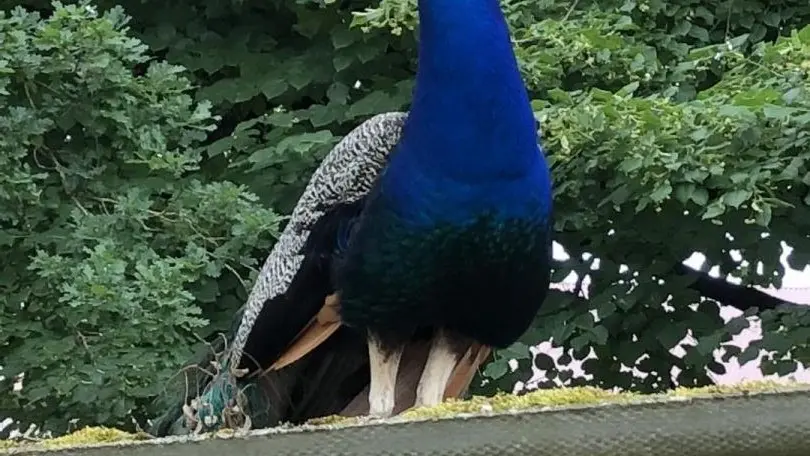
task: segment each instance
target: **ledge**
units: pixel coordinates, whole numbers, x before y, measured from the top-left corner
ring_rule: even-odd
[[[431,409],[413,410],[394,418],[368,423],[361,419],[324,418],[302,426],[273,428],[246,432],[221,431],[215,434],[157,439],[105,428],[87,428],[67,436],[29,444],[14,444],[0,454],[56,456],[220,456],[224,454],[285,456],[290,455],[477,455],[498,456],[502,455],[683,456],[810,456],[810,384],[758,382],[734,386],[676,390],[667,394],[647,395],[616,393],[589,388],[545,390],[521,396],[506,395],[447,403]]]

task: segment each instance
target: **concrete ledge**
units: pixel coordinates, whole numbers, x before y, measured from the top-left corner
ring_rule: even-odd
[[[200,456],[371,455],[499,456],[503,455],[558,456],[810,456],[810,384],[752,393],[638,396],[630,401],[571,406],[534,408],[518,411],[468,413],[440,418],[397,418],[369,424],[351,422],[347,424],[313,425],[201,436],[54,448],[31,446],[11,447],[1,454],[58,456]]]

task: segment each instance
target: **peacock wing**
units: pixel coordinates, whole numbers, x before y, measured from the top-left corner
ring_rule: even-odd
[[[355,394],[350,386],[345,392],[338,388],[324,389],[330,376],[334,382],[342,378],[349,384],[368,382],[356,373],[363,367],[365,351],[363,340],[343,331],[335,318],[337,302],[326,299],[331,293],[330,277],[321,268],[326,262],[317,254],[326,250],[311,249],[316,244],[313,230],[319,222],[324,225],[330,211],[341,204],[359,201],[369,190],[399,138],[406,113],[393,112],[373,116],[351,131],[327,155],[316,170],[293,211],[291,218],[265,262],[245,304],[235,315],[237,320],[229,333],[216,339],[190,361],[186,377],[173,391],[156,399],[154,406],[164,410],[154,421],[149,431],[156,435],[181,434],[202,423],[201,414],[215,417],[212,429],[223,425],[222,417],[244,391],[249,395],[244,406],[254,412],[253,427],[338,412],[345,405],[344,394]],[[192,403],[208,405],[203,412],[189,409]],[[321,230],[325,239],[329,230]]]
[[[230,350],[230,365],[240,364],[244,348],[265,305],[274,298],[286,292],[291,284],[304,258],[301,252],[314,225],[329,209],[341,204],[355,201],[365,196],[385,164],[390,153],[398,142],[407,114],[398,112],[377,115],[367,120],[346,135],[327,155],[316,170],[293,211],[291,218],[264,264],[247,300],[240,325],[234,336]]]

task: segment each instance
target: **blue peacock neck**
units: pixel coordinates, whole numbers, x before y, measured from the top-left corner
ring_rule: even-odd
[[[537,137],[534,118],[512,47],[508,27],[497,0],[419,0],[419,58],[413,102],[400,146],[432,171],[457,180],[484,180],[513,179],[524,175],[541,164],[537,148]]]

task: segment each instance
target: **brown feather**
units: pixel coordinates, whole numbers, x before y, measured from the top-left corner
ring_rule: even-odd
[[[321,309],[299,333],[288,348],[281,355],[268,370],[279,370],[298,360],[309,353],[330,337],[341,325],[340,318],[338,313],[339,305],[339,299],[335,293],[326,297],[324,305]]]
[[[480,365],[483,364],[491,353],[491,348],[487,346],[476,343],[472,343],[464,356],[459,360],[449,381],[444,394],[445,399],[450,398],[459,398],[465,394]]]

